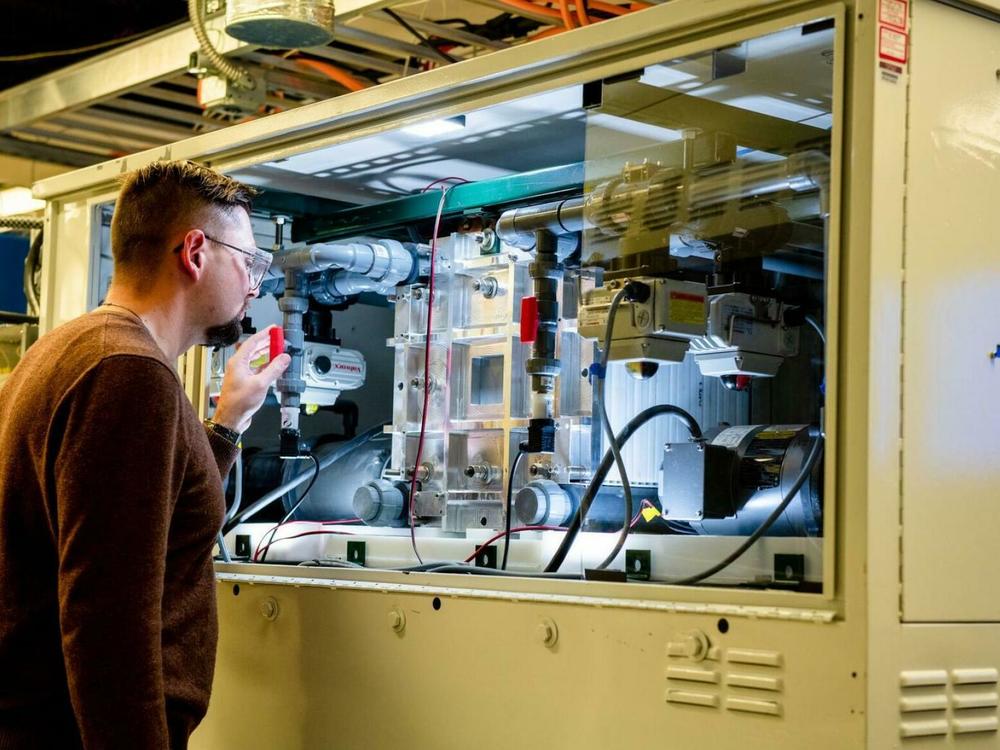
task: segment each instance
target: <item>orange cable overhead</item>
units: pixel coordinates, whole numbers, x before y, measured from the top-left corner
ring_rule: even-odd
[[[561,16],[564,26],[569,30],[576,28],[576,27],[569,9],[569,0],[559,0],[559,4]]]
[[[371,85],[363,81],[343,69],[329,63],[312,59],[297,57],[295,61],[313,69],[353,92],[367,88]]]
[[[561,13],[555,9],[537,4],[528,0],[499,0],[504,4],[513,8],[559,20],[562,19]]]
[[[617,16],[624,15],[643,9],[653,7],[647,3],[639,2],[631,2],[628,7],[605,2],[601,0],[591,0],[588,4],[590,9],[599,11]]]
[[[562,26],[553,26],[539,32],[533,36],[529,37],[529,41],[539,40],[542,39],[566,32],[566,28]]]
[[[575,7],[578,23],[579,21],[580,26],[586,26],[590,24],[591,20],[588,15],[587,0],[574,0]]]

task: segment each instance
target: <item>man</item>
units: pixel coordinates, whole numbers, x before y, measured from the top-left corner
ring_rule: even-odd
[[[248,362],[266,344],[268,330],[261,331],[242,346],[229,363],[213,423],[200,424],[174,369],[178,357],[193,345],[227,346],[238,341],[241,320],[267,269],[270,255],[255,248],[249,215],[251,190],[229,178],[189,162],[157,162],[124,177],[112,224],[113,282],[105,305],[48,333],[31,348],[0,391],[0,677],[0,748],[127,748],[131,750],[183,748],[207,708],[214,667],[217,627],[211,550],[225,510],[221,482],[235,459],[237,439],[290,359],[283,354],[257,373]]]

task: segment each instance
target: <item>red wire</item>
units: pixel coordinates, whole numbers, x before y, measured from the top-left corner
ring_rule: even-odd
[[[287,521],[283,524],[280,523],[268,530],[261,538],[255,550],[253,558],[255,562],[261,554],[266,554],[261,548],[263,541],[280,528],[295,524],[314,524],[318,523],[323,526],[336,525],[345,525],[363,523],[363,519],[358,518],[354,519],[325,521]],[[271,536],[266,548],[277,541]],[[287,539],[293,537],[283,537]]]
[[[545,525],[540,525],[536,526],[524,526],[511,529],[510,534],[526,531],[566,531],[566,527]],[[474,552],[462,562],[471,562],[484,549],[494,542],[507,535],[505,531],[495,535],[476,548]]]
[[[327,530],[314,530],[303,532],[298,534],[271,540],[263,550],[258,548],[255,552],[253,560],[256,563],[261,554],[265,554],[273,544],[283,541],[290,540],[313,535],[346,535],[350,536],[353,535],[346,532]]]
[[[410,489],[409,520],[411,543],[415,555],[419,563],[424,564],[417,548],[415,537],[415,504],[417,480],[423,453],[430,388],[429,371],[432,329],[434,293],[436,243],[448,188],[442,187],[441,197],[432,235],[429,268],[428,301],[425,339],[424,388],[420,430]]]

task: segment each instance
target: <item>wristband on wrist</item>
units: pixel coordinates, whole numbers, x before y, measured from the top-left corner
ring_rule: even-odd
[[[206,419],[203,423],[208,429],[234,445],[238,445],[241,438],[241,434],[210,419]]]

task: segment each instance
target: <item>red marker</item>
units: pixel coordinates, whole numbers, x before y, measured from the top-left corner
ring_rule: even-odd
[[[273,361],[274,359],[285,351],[285,342],[282,328],[278,327],[272,327],[269,331],[269,361]]]
[[[539,321],[537,299],[533,296],[528,296],[521,299],[520,337],[521,343],[530,343],[534,342],[537,336],[538,326]]]

